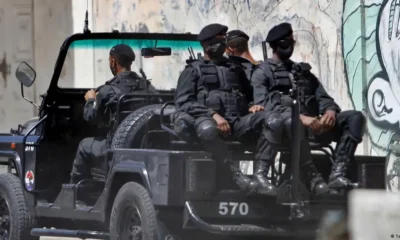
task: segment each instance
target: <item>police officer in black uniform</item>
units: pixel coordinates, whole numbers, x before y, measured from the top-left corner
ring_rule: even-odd
[[[293,87],[288,74],[293,71],[295,66],[309,66],[302,71],[302,76],[306,81],[303,90],[304,96],[300,108],[300,119],[302,124],[302,128],[306,127],[301,142],[301,148],[308,157],[303,157],[302,167],[306,174],[311,177],[311,185],[314,186],[322,192],[326,190],[325,184],[312,163],[309,147],[308,138],[311,134],[318,140],[329,139],[337,142],[335,154],[336,161],[333,166],[329,179],[329,187],[335,191],[348,187],[356,186],[345,177],[346,171],[350,161],[353,157],[357,146],[362,140],[365,124],[365,117],[360,111],[341,111],[340,107],[334,102],[333,98],[328,95],[324,88],[315,75],[310,72],[311,67],[307,64],[302,63],[299,65],[290,60],[294,49],[295,41],[293,37],[293,31],[290,23],[282,23],[272,28],[268,34],[266,41],[268,42],[273,50],[273,58],[267,60],[258,66],[252,76],[252,81],[254,88],[254,98],[255,104],[263,105],[267,111],[277,111],[282,114],[287,135],[290,139],[291,117],[291,112],[289,90]]]
[[[252,73],[256,65],[263,61],[255,61],[249,50],[248,45],[249,36],[241,30],[233,30],[228,32],[226,36],[227,44],[225,52],[229,57],[230,60],[243,67],[246,73],[246,75],[249,81]],[[174,124],[174,130],[187,142],[191,144],[196,143],[196,134],[193,127],[188,127],[194,125],[194,118],[187,114],[182,112],[176,112],[173,116],[173,121],[177,124]]]
[[[230,58],[231,60],[236,61],[244,67],[247,76],[250,81],[252,72],[256,65],[257,65],[263,61],[256,61],[253,57],[249,50],[248,42],[249,40],[249,36],[241,30],[232,30],[227,33],[227,42],[226,53]]]
[[[86,121],[95,123],[98,127],[95,137],[84,138],[79,144],[71,175],[71,183],[78,183],[81,179],[90,178],[90,166],[104,166],[103,162],[105,158],[104,152],[107,145],[107,140],[112,137],[111,129],[112,121],[111,117],[115,112],[115,104],[119,96],[126,93],[140,93],[151,92],[156,93],[155,88],[146,80],[138,76],[135,72],[131,71],[131,67],[132,63],[135,59],[135,55],[132,49],[127,45],[123,44],[119,44],[110,49],[109,60],[110,69],[114,77],[103,85],[99,86],[96,90],[89,90],[84,96],[86,101],[83,116]]]
[[[226,53],[229,57],[230,60],[240,65],[244,68],[248,80],[251,81],[251,76],[253,72],[256,68],[258,64],[262,63],[262,61],[256,61],[253,57],[249,50],[248,42],[249,40],[249,36],[241,30],[232,30],[227,33],[227,42]],[[270,167],[273,167],[273,163],[269,159],[275,158],[277,152],[273,149],[269,148],[264,153],[264,157],[259,161],[255,161],[255,167],[253,177],[261,186],[268,186],[270,183],[267,177],[267,172]],[[263,136],[258,141],[264,141]]]
[[[175,100],[177,112],[183,112],[191,116],[194,120],[194,130],[203,148],[212,153],[214,158],[221,161],[227,161],[233,174],[233,178],[241,190],[249,194],[257,190],[264,194],[276,194],[276,188],[267,181],[262,185],[244,175],[240,170],[237,164],[231,161],[227,147],[223,140],[246,140],[256,135],[274,142],[281,136],[280,128],[274,124],[281,121],[280,115],[270,112],[265,112],[261,106],[248,106],[252,99],[252,88],[242,67],[230,61],[223,56],[226,45],[226,37],[227,27],[219,24],[210,24],[202,29],[198,37],[204,50],[204,58],[188,64],[180,76],[178,81]],[[257,151],[255,155],[256,160],[272,161],[275,159],[266,159],[264,141],[258,141]]]

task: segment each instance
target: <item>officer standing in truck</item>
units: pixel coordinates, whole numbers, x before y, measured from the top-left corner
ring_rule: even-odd
[[[271,195],[276,194],[276,187],[267,181],[262,185],[243,174],[236,163],[232,160],[224,140],[244,140],[250,136],[261,134],[262,138],[266,138],[273,142],[279,142],[281,134],[275,123],[280,122],[280,115],[272,112],[265,112],[261,106],[248,106],[252,99],[252,88],[242,67],[231,61],[223,56],[226,46],[226,33],[228,28],[220,24],[210,24],[202,29],[198,38],[204,50],[204,58],[188,64],[179,77],[176,92],[175,101],[177,112],[182,112],[191,116],[194,120],[194,129],[201,144],[205,150],[211,152],[216,160],[227,162],[232,172],[234,180],[242,191],[251,194],[257,190],[261,193]],[[255,156],[256,160],[275,161],[264,154],[266,150],[262,144],[266,141],[259,141]]]
[[[300,101],[300,118],[302,127],[311,131],[304,131],[303,137],[301,143],[301,148],[308,157],[303,157],[302,167],[305,174],[312,177],[311,185],[324,192],[326,185],[312,163],[308,140],[309,134],[314,135],[317,141],[328,138],[337,143],[335,154],[336,161],[333,165],[329,180],[329,187],[336,192],[345,188],[357,186],[346,178],[346,171],[353,157],[358,144],[362,141],[365,125],[365,117],[360,111],[341,111],[340,107],[334,102],[333,98],[328,95],[324,88],[315,75],[310,72],[311,66],[303,63],[297,64],[290,59],[293,53],[295,44],[292,27],[289,23],[282,23],[272,28],[269,32],[266,40],[270,45],[273,51],[273,57],[260,64],[254,72],[251,79],[254,87],[254,98],[255,104],[264,106],[267,111],[277,111],[282,114],[287,135],[290,139],[291,117],[291,100],[289,94],[292,84],[289,73],[295,71],[294,66],[306,66],[301,73],[302,77],[305,78],[305,85],[302,92],[304,101]]]
[[[119,96],[123,94],[136,92],[139,93],[151,92],[156,93],[155,88],[145,79],[141,78],[138,74],[131,70],[132,63],[135,59],[135,54],[130,46],[123,44],[119,44],[111,48],[109,55],[109,62],[111,73],[115,76],[103,85],[99,86],[96,90],[88,90],[84,97],[86,102],[84,109],[83,117],[87,121],[96,124],[98,128],[96,136],[85,138],[79,144],[71,175],[71,183],[78,183],[81,179],[90,178],[90,167],[99,166],[103,166],[105,158],[104,152],[107,147],[107,140],[111,140],[112,136],[111,128],[113,121],[112,117],[115,112],[115,106]]]

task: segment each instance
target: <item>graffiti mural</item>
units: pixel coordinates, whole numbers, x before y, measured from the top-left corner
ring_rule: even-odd
[[[345,62],[349,91],[355,108],[359,110],[366,109],[368,113],[368,132],[372,145],[370,149],[370,155],[387,155],[387,189],[394,191],[399,191],[400,161],[400,146],[399,142],[400,126],[400,55],[400,2],[396,0],[373,0],[365,1],[365,6],[360,6],[360,2],[348,0],[344,2],[343,19],[343,54]]]

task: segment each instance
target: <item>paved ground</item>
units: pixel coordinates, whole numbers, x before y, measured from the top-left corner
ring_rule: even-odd
[[[40,240],[81,240],[77,238],[65,238],[49,237],[41,237]],[[88,239],[86,240],[90,240],[92,239]]]
[[[75,238],[63,238],[49,237],[41,237],[40,240],[79,240]],[[87,240],[89,240],[88,238]]]

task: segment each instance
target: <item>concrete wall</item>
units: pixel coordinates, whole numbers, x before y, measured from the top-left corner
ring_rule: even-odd
[[[231,29],[239,28],[247,32],[250,37],[251,51],[258,59],[262,59],[261,41],[265,38],[268,31],[274,25],[283,21],[288,21],[292,23],[295,30],[295,36],[298,41],[294,55],[294,60],[311,62],[314,71],[329,92],[344,109],[354,109],[353,100],[349,92],[346,77],[344,61],[342,53],[341,37],[343,9],[343,1],[303,1],[298,4],[288,0],[279,1],[265,0],[152,0],[123,0],[105,1],[94,1],[94,31],[109,31],[116,28],[121,31],[162,32],[187,32],[198,33],[204,25],[214,22],[225,24]],[[365,145],[359,147],[358,152],[371,152],[366,140]],[[177,79],[168,79],[176,82]]]
[[[90,25],[92,31],[110,31],[115,28],[120,31],[159,32],[187,32],[198,33],[204,25],[214,22],[226,24],[232,29],[237,28],[244,30],[250,35],[251,52],[259,59],[263,58],[260,43],[265,37],[268,31],[272,26],[283,21],[292,23],[297,41],[294,60],[311,62],[314,71],[328,91],[343,108],[362,110],[368,115],[368,133],[358,149],[358,153],[377,155],[387,155],[394,160],[398,159],[396,153],[388,148],[390,143],[395,143],[399,127],[400,96],[398,35],[399,4],[394,0],[311,0],[297,3],[288,0],[112,0],[89,1]],[[86,1],[80,0],[66,1],[34,0],[34,40],[35,59],[34,63],[38,73],[36,96],[47,89],[59,48],[65,37],[73,33],[82,31]],[[63,81],[77,82],[78,73],[68,73],[63,74]],[[83,62],[82,58],[76,57],[68,60],[71,68]],[[177,79],[169,79],[168,86],[174,85]],[[90,63],[85,59],[86,64],[94,64],[94,60]],[[174,66],[167,71],[174,71]]]
[[[39,101],[38,96],[46,91],[49,85],[60,48],[65,39],[71,35],[83,31],[86,6],[86,1],[82,0],[71,0],[67,1],[61,0],[35,0],[33,9],[34,15],[34,32],[35,66],[38,76],[35,84],[37,93],[36,100]],[[95,64],[92,59],[75,54],[67,56],[61,76],[60,83],[67,85],[72,85],[79,76],[78,71],[74,71],[74,66],[78,64]],[[91,17],[92,15],[92,1],[89,0],[89,11]],[[93,21],[89,21],[89,27],[92,27]],[[84,58],[84,63],[81,62]]]
[[[344,110],[355,109],[364,111],[368,116],[368,125],[367,134],[362,145],[358,148],[358,152],[373,155],[386,155],[397,160],[397,155],[389,147],[389,143],[395,143],[392,148],[396,148],[396,135],[399,131],[400,110],[399,53],[398,34],[399,4],[394,0],[313,0],[296,3],[289,0],[176,0],[120,0],[108,1],[94,1],[93,9],[94,15],[94,31],[109,31],[114,28],[121,31],[162,32],[199,32],[204,25],[214,22],[226,24],[232,29],[237,28],[244,30],[250,35],[251,50],[258,59],[262,58],[260,43],[272,26],[283,21],[292,22],[298,42],[294,55],[294,60],[311,62],[314,71],[329,92]]]

